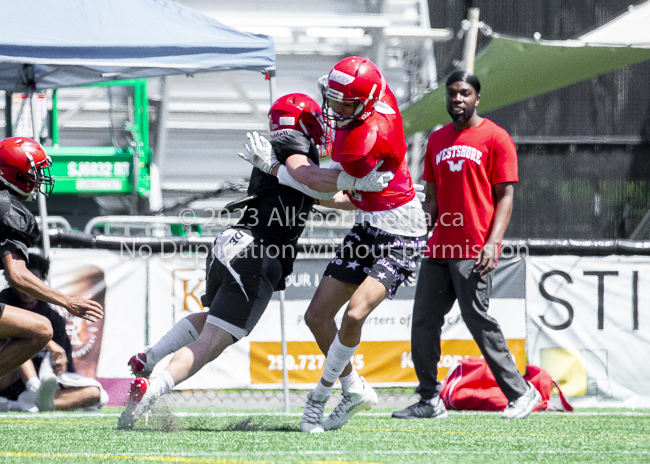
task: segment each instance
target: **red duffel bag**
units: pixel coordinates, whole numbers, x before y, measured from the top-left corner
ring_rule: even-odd
[[[498,386],[490,369],[483,357],[468,357],[463,359],[456,365],[451,367],[443,386],[440,396],[447,409],[464,410],[503,411],[509,402]],[[530,381],[540,393],[543,400],[535,407],[534,411],[556,410],[556,408],[549,405],[552,387],[555,385],[559,394],[560,400],[565,411],[573,411],[573,409],[565,399],[557,383],[553,381],[549,373],[540,367],[528,364],[526,368],[525,380]]]

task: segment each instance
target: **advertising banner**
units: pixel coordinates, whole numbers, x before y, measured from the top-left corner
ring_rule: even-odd
[[[189,253],[179,249],[173,253],[151,254],[146,249],[124,249],[120,251],[52,249],[50,284],[65,293],[90,295],[105,307],[104,320],[89,322],[72,316],[62,310],[73,347],[74,364],[81,374],[101,379],[110,394],[114,391],[125,397],[131,376],[127,364],[130,357],[155,343],[182,318],[204,310],[199,300],[205,289],[205,260],[207,251]],[[280,298],[277,292],[258,324],[249,336],[227,349],[218,359],[207,365],[192,378],[178,385],[177,389],[278,388],[282,385],[283,358],[281,349]],[[371,383],[385,385],[417,385],[410,348],[413,300],[415,292],[415,281],[398,290],[396,299],[383,301],[365,321],[361,344],[352,361],[356,369]],[[288,350],[287,363],[291,388],[311,387],[320,378],[325,360],[304,320],[304,315],[329,259],[297,259],[293,273],[287,280],[284,305],[285,332]],[[495,278],[489,313],[500,322],[518,367],[523,370],[525,363],[525,261],[517,259],[500,261]],[[447,316],[443,332],[442,357],[439,364],[440,378],[444,378],[449,368],[461,357],[481,355],[465,326],[457,304]],[[155,372],[168,364],[169,357],[157,365]],[[340,324],[343,308],[335,319]]]
[[[148,337],[146,345],[153,345],[181,319],[193,313],[204,311],[199,298],[205,293],[205,261],[208,253],[207,249],[191,254],[178,249],[173,253],[153,255],[148,259],[148,298],[149,304],[148,319]],[[205,366],[191,378],[175,387],[179,389],[245,388],[250,386],[249,355],[248,339],[245,339],[226,349],[219,358]],[[171,355],[158,364],[154,373],[167,366]]]
[[[360,345],[352,361],[356,369],[371,383],[387,386],[404,385],[417,385],[417,379],[413,367],[410,344],[412,315],[416,277],[414,281],[398,290],[395,299],[382,302],[365,321]],[[325,358],[304,321],[304,315],[329,259],[300,259],[295,262],[294,272],[287,280],[285,308],[285,333],[287,340],[287,367],[291,386],[304,388],[317,382],[321,375]],[[525,351],[526,322],[525,307],[525,261],[521,259],[500,260],[495,277],[489,313],[499,321],[518,368],[523,372],[526,360]],[[282,384],[282,360],[280,340],[280,323],[279,304],[276,297],[268,307],[260,322],[250,335],[250,368],[252,385],[267,386]],[[439,378],[443,380],[449,368],[458,360],[466,356],[480,356],[480,352],[460,315],[457,302],[447,316],[442,335],[442,355],[439,364]],[[345,307],[341,309],[335,320],[339,325]]]
[[[530,362],[546,369],[559,384],[565,395],[572,397],[571,404],[580,407],[613,406],[650,407],[650,373],[644,364],[650,352],[650,332],[647,325],[650,320],[650,287],[647,280],[650,275],[650,263],[646,257],[594,257],[551,256],[528,258],[527,279],[528,351]]]
[[[67,324],[66,329],[71,340],[73,351],[73,361],[78,372],[89,377],[108,378],[122,378],[131,376],[127,364],[130,357],[143,348],[146,329],[146,259],[121,257],[119,253],[99,250],[51,249],[50,285],[64,293],[89,296],[103,305],[105,313],[104,318],[96,322],[92,322],[72,316],[66,311],[58,310],[66,318]]]

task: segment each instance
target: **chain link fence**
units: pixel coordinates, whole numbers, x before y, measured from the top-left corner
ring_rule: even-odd
[[[229,389],[227,390],[176,390],[158,400],[157,407],[178,408],[187,409],[212,408],[223,410],[259,409],[264,410],[285,410],[287,404],[290,409],[303,408],[308,390],[290,390],[286,400],[284,390],[278,389],[261,390],[257,389]],[[380,387],[375,389],[379,398],[378,408],[401,409],[418,401],[419,397],[415,392],[415,387]],[[334,407],[342,399],[341,390],[334,388],[327,407]]]

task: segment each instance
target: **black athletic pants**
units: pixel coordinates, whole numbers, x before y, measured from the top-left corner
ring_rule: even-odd
[[[420,383],[416,391],[425,400],[438,396],[440,392],[440,384],[437,379],[439,361],[441,354],[441,331],[446,315],[451,309],[456,299],[458,299],[462,317],[483,355],[495,378],[498,385],[508,400],[516,399],[525,393],[528,387],[522,376],[518,371],[509,351],[505,338],[497,321],[487,314],[494,270],[482,277],[474,269],[474,259],[439,259],[425,258],[422,262],[417,283],[413,314],[412,337],[412,357],[416,373]]]

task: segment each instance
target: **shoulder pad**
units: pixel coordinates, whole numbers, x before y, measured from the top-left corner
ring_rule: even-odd
[[[363,124],[350,130],[341,130],[337,131],[334,141],[332,160],[340,162],[351,161],[365,156],[371,151],[375,144],[377,139],[378,129],[377,122],[372,118],[367,121]]]
[[[289,133],[272,140],[271,144],[278,161],[284,164],[289,156],[296,154],[308,155],[311,147],[311,142],[308,138],[301,134]]]

